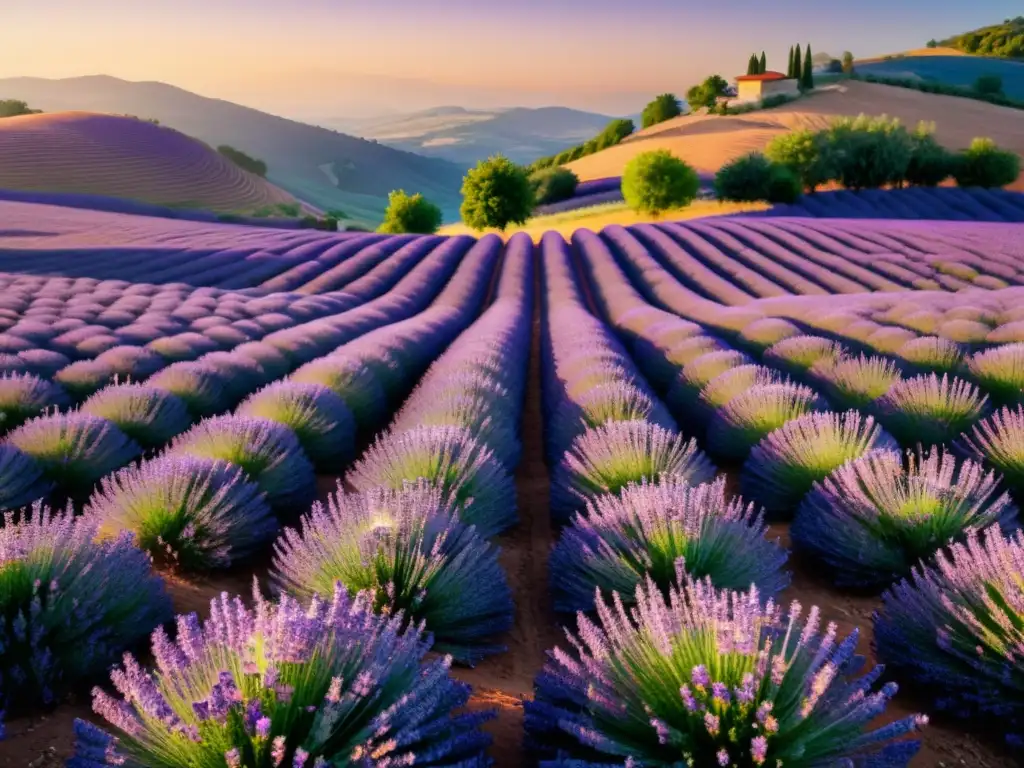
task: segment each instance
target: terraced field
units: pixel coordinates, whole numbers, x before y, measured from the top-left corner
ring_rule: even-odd
[[[122,198],[178,208],[191,208],[225,212],[253,210],[278,203],[295,203],[294,197],[264,180],[242,170],[208,146],[177,131],[132,118],[83,112],[66,112],[15,117],[0,121],[0,189],[73,193]]]
[[[1009,766],[1024,710],[1018,630],[1024,619],[1024,539],[1015,534],[1024,483],[1024,223],[742,216],[545,235],[543,240],[280,231],[0,202],[0,509],[10,510],[0,540],[0,579],[29,562],[37,575],[0,594],[0,700],[8,710],[0,767],[78,753],[74,766],[114,765],[123,751],[145,766],[163,743],[208,764],[241,765],[245,749],[290,766],[367,754],[367,765],[623,765],[627,755],[654,766],[678,761],[682,743],[696,765],[856,764]],[[163,624],[178,641],[156,635],[157,686],[127,665],[113,682],[131,707],[116,705],[105,668]],[[953,539],[958,570],[912,576]],[[75,519],[20,512],[33,502],[75,509]],[[890,666],[859,681],[855,651]],[[254,575],[265,600],[219,603],[222,590],[249,599]],[[193,611],[212,618],[206,628],[171,616]],[[861,199],[822,196],[841,214]],[[96,728],[134,734],[115,745]],[[79,662],[82,636],[101,638]],[[630,617],[602,601],[613,591]],[[92,712],[87,690],[105,684]],[[562,625],[581,632],[574,650]]]

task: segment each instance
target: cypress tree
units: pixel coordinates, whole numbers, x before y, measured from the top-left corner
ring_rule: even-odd
[[[752,75],[757,73],[757,69],[756,58],[755,54],[751,54],[748,64],[747,75]]]
[[[794,52],[794,48],[791,46],[789,53],[789,61],[787,71],[787,77],[791,78],[793,75]]]
[[[794,57],[793,68],[794,72],[792,77],[799,78],[802,72],[801,51],[800,47],[796,46],[794,53]]]
[[[758,61],[759,66],[759,70],[758,70],[760,74],[764,74],[767,70],[766,69],[766,56],[764,51],[762,51],[759,62]]]
[[[801,87],[806,90],[814,89],[813,68],[811,47],[808,43],[803,65],[803,69],[801,83]]]

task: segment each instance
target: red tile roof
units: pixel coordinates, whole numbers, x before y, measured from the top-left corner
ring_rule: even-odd
[[[736,78],[736,82],[775,81],[787,79],[786,75],[778,72],[768,71],[767,72],[754,75],[743,75]]]

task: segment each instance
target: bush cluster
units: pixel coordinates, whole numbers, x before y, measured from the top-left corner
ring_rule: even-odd
[[[626,137],[632,134],[636,128],[631,119],[614,119],[598,135],[584,143],[550,156],[543,157],[533,162],[530,166],[530,170],[534,171],[555,166],[559,166],[618,144]]]
[[[551,167],[533,171],[530,175],[530,180],[534,193],[536,204],[541,205],[559,202],[570,199],[574,194],[579,181],[575,173],[567,169],[559,167]]]
[[[403,189],[390,192],[384,220],[378,229],[379,233],[392,234],[410,233],[417,234],[435,234],[442,224],[442,211],[420,193],[408,195]]]
[[[774,203],[794,203],[802,193],[802,183],[795,173],[787,166],[771,162],[762,153],[750,153],[727,163],[717,174],[715,180],[715,189],[717,197],[722,200],[737,201],[755,201],[764,200]]]
[[[657,215],[671,209],[689,205],[696,197],[700,187],[700,180],[696,172],[687,164],[666,150],[656,150],[638,155],[626,165],[622,179],[622,191],[624,199],[631,209],[647,214]]]

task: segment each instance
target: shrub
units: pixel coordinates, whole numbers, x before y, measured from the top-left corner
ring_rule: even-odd
[[[438,488],[446,497],[460,508],[459,516],[462,523],[475,526],[481,535],[489,537],[507,529],[517,522],[517,514],[513,479],[494,456],[493,452],[477,440],[467,429],[459,427],[432,427],[426,426],[399,433],[387,433],[377,440],[349,472],[346,480],[355,490],[364,492],[379,488],[402,490],[409,481],[424,480]]]
[[[988,397],[984,396],[970,383],[943,375],[941,379],[933,374],[901,380],[894,385],[874,403],[879,419],[892,435],[905,446],[942,444],[950,441],[968,429],[988,413]]]
[[[558,522],[567,522],[573,512],[584,508],[588,502],[603,494],[617,494],[629,484],[676,476],[694,485],[714,480],[715,467],[697,445],[695,440],[685,440],[680,434],[643,421],[610,422],[589,430],[577,438],[561,459],[552,474],[551,487],[551,512]]]
[[[976,187],[993,188],[1004,187],[1015,182],[1022,171],[1020,157],[1011,151],[999,149],[991,139],[983,138],[975,138],[969,148],[959,154],[954,165],[953,176],[960,187]]]
[[[821,397],[808,387],[789,383],[778,383],[746,388],[717,410],[711,418],[708,425],[707,442],[708,450],[714,454],[731,459],[745,459],[752,448],[772,431],[799,417],[813,412],[826,410],[827,405]]]
[[[387,398],[381,385],[368,366],[359,361],[339,356],[320,358],[301,367],[290,377],[290,381],[307,384],[316,384],[324,386],[339,396],[345,403],[355,418],[358,427],[363,431],[384,421],[388,412]]]
[[[788,422],[765,437],[752,450],[743,467],[740,479],[741,492],[747,497],[763,505],[769,514],[791,515],[812,487],[838,468],[872,450],[887,450],[898,453],[899,447],[895,440],[874,423],[873,419],[852,410],[844,413],[810,413]]]
[[[463,198],[460,214],[464,222],[472,229],[481,230],[491,227],[503,231],[511,224],[523,224],[530,218],[535,204],[533,190],[526,170],[499,154],[477,164],[464,178],[461,191]]]
[[[63,387],[74,400],[83,400],[111,382],[113,378],[113,372],[109,365],[93,360],[79,360],[63,368],[53,377],[53,381]]]
[[[469,687],[449,677],[450,659],[424,660],[430,641],[418,627],[401,633],[401,617],[374,617],[365,595],[351,599],[339,585],[331,596],[303,605],[288,597],[270,604],[256,592],[253,609],[225,594],[211,603],[210,617],[201,625],[196,614],[179,617],[176,644],[161,628],[152,637],[157,670],[147,674],[130,654],[111,677],[123,701],[94,688],[93,709],[117,729],[117,738],[82,720],[76,721],[76,755],[67,765],[72,768],[125,765],[327,766],[355,761],[412,766],[485,765],[489,739],[477,726],[492,716],[489,712],[457,713],[468,701]]]
[[[827,361],[834,363],[843,356],[844,350],[842,345],[826,338],[809,335],[801,335],[787,338],[777,342],[765,351],[762,358],[764,363],[798,377],[805,376],[814,365]]]
[[[70,399],[64,390],[58,385],[42,379],[35,375],[23,373],[0,374],[0,434],[16,428],[29,419],[39,415],[49,408],[55,409],[70,405]]]
[[[906,470],[900,453],[889,450],[875,450],[841,467],[815,486],[798,510],[791,532],[794,546],[820,561],[839,585],[881,588],[908,575],[919,560],[927,560],[950,540],[963,538],[968,530],[995,524],[1015,525],[1018,511],[999,487],[998,478],[970,460],[957,464],[952,455],[933,448],[928,454],[909,455]]]
[[[121,345],[109,349],[96,357],[96,361],[109,365],[113,374],[121,379],[128,379],[139,381],[150,377],[167,365],[167,360],[160,354],[150,348],[125,345]]]
[[[895,362],[887,358],[861,355],[855,358],[850,357],[839,359],[825,369],[821,378],[828,400],[837,407],[843,409],[866,409],[878,398],[885,394],[891,386],[901,379],[902,375]]]
[[[910,340],[898,348],[895,353],[911,369],[915,369],[923,373],[954,374],[960,371],[963,366],[963,351],[960,345],[945,338],[934,336],[928,336]]]
[[[674,413],[689,415],[697,406],[701,393],[706,385],[723,373],[739,366],[752,364],[752,359],[743,352],[732,350],[720,350],[705,353],[685,364],[680,370],[679,374],[671,384],[666,399]]]
[[[53,483],[46,478],[39,463],[13,445],[0,442],[0,512],[19,509],[45,497],[52,488]]]
[[[131,462],[141,454],[141,447],[112,423],[105,419],[81,413],[67,413],[39,417],[27,422],[7,436],[8,441],[37,462],[46,478],[54,483],[60,491],[77,498],[86,496],[99,479]]]
[[[709,420],[715,411],[728,403],[735,397],[753,387],[781,383],[785,380],[783,376],[773,369],[753,364],[747,364],[725,371],[714,378],[701,390],[697,409],[692,416],[702,422]]]
[[[856,190],[882,187],[889,185],[901,185],[905,179],[912,151],[912,142],[910,135],[897,119],[890,119],[885,116],[874,118],[861,115],[856,118],[841,118],[833,122],[825,134],[836,180],[846,188]]]
[[[225,157],[242,169],[265,178],[268,170],[268,168],[265,162],[252,157],[241,151],[227,145],[222,145],[217,148],[218,153]]]
[[[1024,503],[1024,406],[1018,406],[1014,409],[1002,408],[977,424],[970,433],[962,436],[959,446],[962,451],[994,468],[1001,473],[1004,482],[1017,498],[1018,502]]]
[[[20,100],[8,99],[0,100],[0,118],[5,118],[23,115],[38,114],[43,110],[33,109],[29,108],[27,103]]]
[[[969,532],[967,540],[939,553],[934,566],[917,568],[909,579],[900,582],[883,595],[883,605],[874,617],[876,653],[883,662],[934,692],[937,706],[958,717],[980,715],[1000,723],[1008,732],[1008,741],[1020,746],[1024,700],[1021,695],[1024,666],[1021,639],[1022,611],[1019,587],[1024,576],[1024,532],[1005,538],[997,528],[991,528],[982,533]]]
[[[108,420],[146,450],[160,447],[192,426],[192,419],[184,401],[171,393],[154,387],[135,384],[117,384],[98,391],[81,406],[81,412]]]
[[[776,136],[765,149],[765,155],[770,161],[787,167],[799,178],[805,189],[813,192],[820,186],[834,178],[836,171],[833,158],[824,135],[811,130],[799,130]]]
[[[1003,95],[1003,81],[1001,76],[997,74],[985,74],[977,77],[973,84],[973,90],[982,95]]]
[[[1024,343],[1015,343],[976,353],[968,362],[968,370],[973,379],[989,394],[996,405],[1013,405],[1024,399]]]
[[[740,339],[748,346],[761,350],[765,349],[782,340],[793,336],[802,335],[801,329],[790,321],[783,318],[768,317],[753,321],[745,326],[740,334]]]
[[[250,479],[258,484],[273,508],[293,508],[302,507],[312,502],[316,491],[316,481],[313,468],[303,451],[295,434],[287,427],[272,421],[238,416],[218,416],[201,422],[175,440],[164,455],[175,457],[191,457],[225,461],[242,469]]]
[[[666,93],[659,95],[645,106],[641,114],[641,128],[647,128],[678,116],[682,113],[681,104],[674,94]]]
[[[185,405],[192,418],[197,419],[228,411],[234,399],[226,390],[224,386],[225,379],[212,366],[197,362],[180,362],[169,365],[146,381],[147,387],[162,390],[179,398]]]
[[[285,381],[271,384],[255,393],[235,409],[238,416],[264,419],[284,425],[293,431],[308,458],[316,465],[325,468],[336,467],[351,460],[355,453],[355,418],[342,398],[325,386]]]
[[[435,234],[440,227],[443,219],[441,209],[429,201],[420,193],[409,196],[404,190],[394,190],[389,195],[383,222],[377,231],[381,233],[392,234],[410,233],[421,234]]]
[[[468,526],[458,523],[458,510],[439,489],[423,482],[396,490],[378,488],[363,494],[345,494],[339,491],[328,498],[326,507],[318,503],[301,521],[301,530],[287,529],[275,545],[273,580],[281,590],[303,599],[332,593],[338,581],[353,595],[366,590],[372,595],[375,612],[400,617],[408,624],[425,627],[435,640],[434,649],[470,663],[504,648],[492,644],[493,638],[511,626],[513,615],[511,593],[497,558],[498,550]]]
[[[933,187],[944,181],[953,174],[956,157],[934,139],[934,124],[920,123],[917,128],[911,135],[911,152],[905,175],[908,184]]]
[[[24,714],[37,706],[55,706],[69,689],[102,674],[117,657],[173,614],[161,580],[153,575],[148,556],[135,547],[128,532],[105,542],[96,541],[97,521],[88,517],[75,517],[71,511],[58,515],[37,504],[16,523],[12,513],[6,513],[0,532],[0,644],[0,709],[8,708],[8,714]]]
[[[715,179],[715,189],[717,197],[722,200],[745,201],[766,201],[776,203],[793,203],[802,194],[802,185],[789,168],[772,163],[763,154],[755,152],[735,159],[724,165],[717,173]]]
[[[897,691],[893,682],[872,693],[882,668],[855,679],[865,659],[856,655],[857,631],[838,641],[834,625],[820,634],[820,611],[814,606],[802,622],[800,604],[792,604],[785,619],[775,602],[763,605],[757,589],[741,593],[716,590],[709,582],[684,581],[666,597],[649,581],[638,593],[638,606],[631,612],[624,606],[598,601],[597,624],[581,614],[578,633],[568,635],[574,650],[553,651],[535,683],[535,700],[526,702],[525,725],[530,745],[544,758],[557,757],[562,765],[611,765],[625,756],[642,765],[673,765],[687,758],[694,766],[907,765],[920,745],[914,741],[893,741],[927,722],[923,716],[910,716],[873,732],[867,729]]]
[[[626,165],[622,180],[622,192],[626,203],[632,210],[647,214],[658,215],[668,210],[687,206],[695,199],[700,187],[700,179],[692,168],[665,149],[638,154]]]
[[[551,585],[556,611],[593,611],[596,591],[617,593],[625,605],[633,603],[637,587],[649,579],[665,594],[674,585],[676,564],[681,557],[688,573],[695,579],[709,578],[717,589],[748,589],[753,583],[765,597],[773,597],[790,583],[788,574],[782,570],[788,554],[779,544],[766,538],[767,528],[753,506],[726,496],[725,477],[696,487],[679,478],[670,476],[654,483],[628,486],[618,495],[598,496],[588,504],[587,514],[575,515],[572,525],[564,530],[550,558]]]
[[[564,201],[573,197],[579,180],[575,173],[567,169],[559,167],[554,167],[535,171],[530,176],[530,181],[534,191],[535,200],[538,205],[542,205]]]

